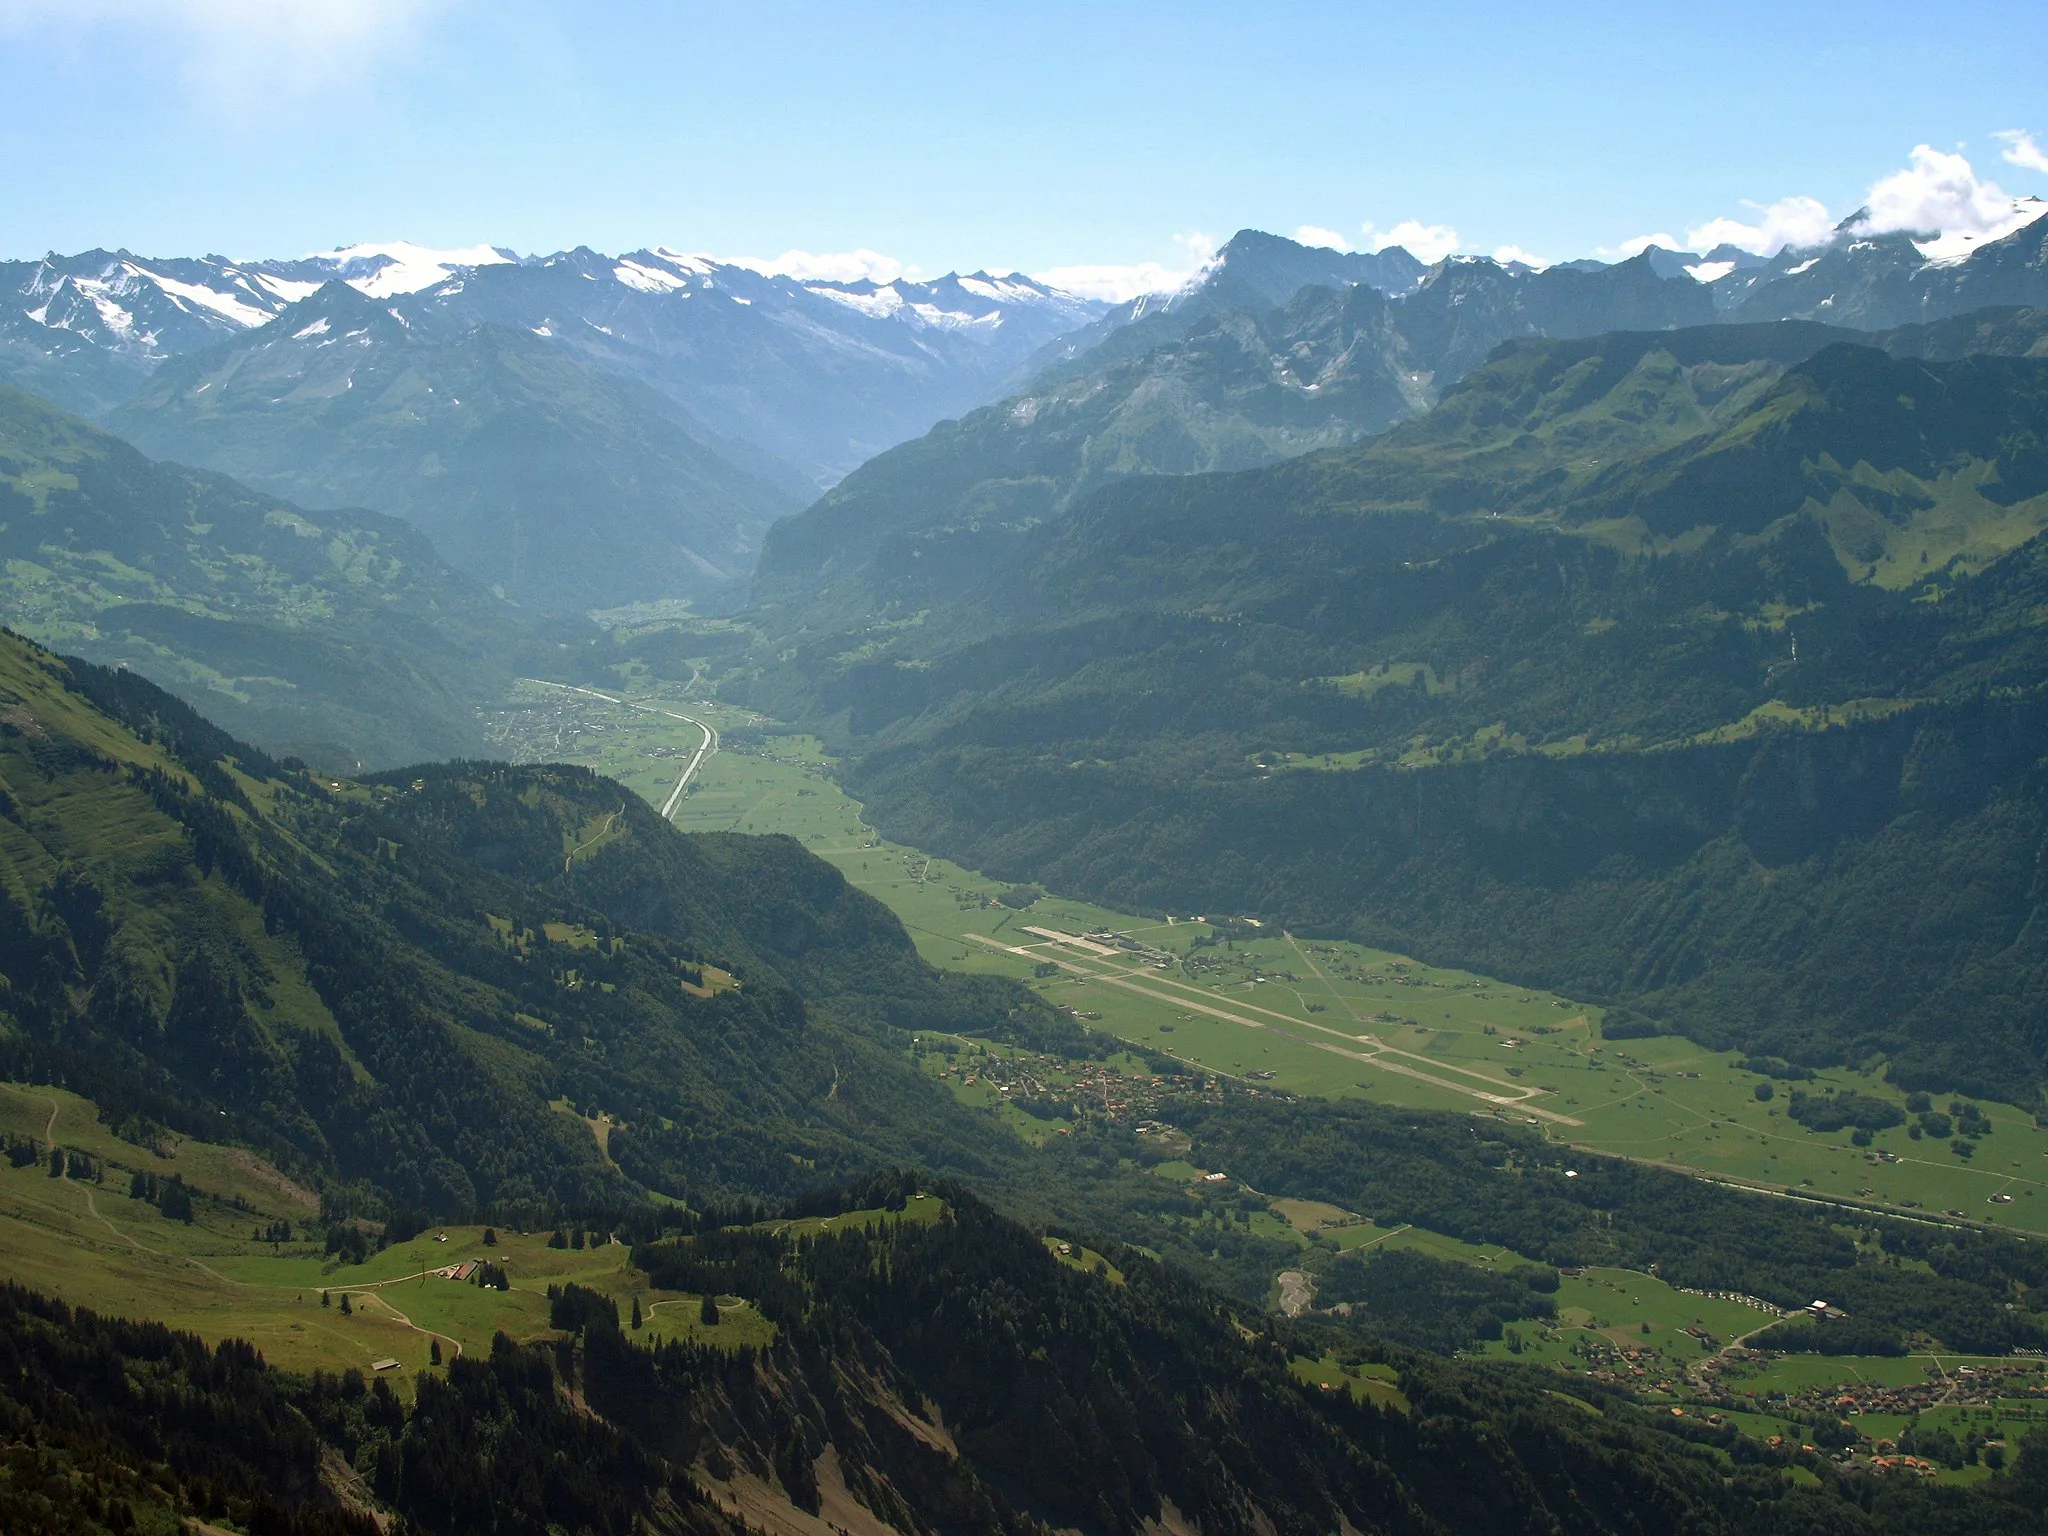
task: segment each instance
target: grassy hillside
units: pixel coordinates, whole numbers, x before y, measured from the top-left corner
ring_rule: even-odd
[[[471,1530],[497,1456],[581,1435],[579,1455],[507,1496],[520,1519],[673,1521],[692,1508],[808,1533],[797,1515],[1024,1531],[1023,1508],[1083,1529],[1128,1530],[1171,1508],[1211,1529],[1369,1519],[1385,1529],[1488,1529],[1473,1477],[1519,1488],[1563,1529],[1622,1530],[1647,1506],[1670,1528],[1824,1530],[1920,1494],[1863,1481],[1867,1469],[1670,1413],[1731,1406],[1681,1349],[1642,1405],[1607,1371],[1529,1375],[1429,1361],[1389,1341],[1446,1349],[1505,1339],[1503,1317],[1599,1332],[1597,1274],[1553,1301],[1506,1253],[1602,1272],[1612,1287],[1661,1271],[1641,1321],[1661,1327],[1684,1306],[1667,1287],[1742,1287],[1788,1305],[1818,1290],[1845,1300],[1868,1349],[2039,1347],[2041,1259],[2014,1237],[1774,1199],[1544,1142],[1511,1121],[1223,1088],[1156,1059],[1127,1079],[1146,1099],[1024,1138],[927,1067],[965,1047],[1077,1081],[1121,1050],[1062,1023],[1023,986],[933,971],[886,911],[788,838],[677,834],[621,786],[574,768],[455,764],[351,781],[285,771],[136,677],[68,663],[9,638],[0,669],[0,1068],[0,1274],[221,1338],[252,1335],[281,1362],[343,1375],[276,1378],[247,1353],[84,1318],[10,1291],[3,1433],[48,1455],[34,1508],[101,1522],[121,1501],[236,1523],[329,1518],[370,1507],[407,1512],[424,1530]],[[14,1361],[52,1359],[70,1328],[197,1406],[211,1380],[289,1431],[282,1463],[242,1431],[240,1464],[160,1444],[154,1492],[125,1480],[121,1396],[82,1419]],[[963,1189],[895,1175],[838,1198],[817,1183],[891,1162],[950,1168],[1055,1226],[1046,1238],[1000,1219]],[[1353,1321],[1279,1322],[1268,1304],[1280,1268],[1355,1299]],[[2032,1497],[2010,1475],[1961,1498],[1989,1529]],[[1349,1246],[1297,1221],[1370,1210],[1382,1225]],[[390,1359],[401,1391],[351,1386],[347,1372]],[[1458,1479],[1441,1476],[1446,1434],[1460,1443]],[[433,1272],[474,1258],[468,1284]]]
[[[0,386],[0,618],[21,633],[143,673],[203,705],[240,733],[323,763],[391,762],[473,748],[475,707],[501,690],[520,655],[539,641],[539,633],[507,606],[451,571],[419,534],[393,519],[355,510],[311,514],[212,474],[151,462],[125,443],[29,395]]]
[[[533,609],[562,614],[649,598],[706,597],[747,574],[766,524],[799,505],[752,451],[719,443],[671,400],[643,384],[582,366],[540,336],[506,326],[482,325],[451,335],[424,335],[337,281],[283,312],[274,322],[217,347],[171,361],[107,418],[111,428],[152,454],[221,471],[306,507],[367,506],[402,518],[425,533],[456,569]]]

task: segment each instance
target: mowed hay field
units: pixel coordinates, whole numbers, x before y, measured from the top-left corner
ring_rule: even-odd
[[[488,1246],[481,1226],[434,1228],[351,1266],[324,1255],[317,1240],[318,1201],[248,1152],[185,1138],[146,1149],[118,1139],[99,1123],[92,1103],[51,1087],[0,1083],[0,1132],[42,1139],[47,1129],[58,1148],[85,1153],[104,1169],[100,1183],[49,1176],[47,1153],[19,1169],[0,1160],[0,1275],[107,1314],[148,1317],[215,1341],[234,1336],[250,1341],[273,1363],[289,1369],[364,1369],[378,1359],[397,1358],[402,1379],[428,1367],[431,1345],[438,1338],[445,1361],[459,1351],[486,1351],[498,1331],[522,1341],[549,1336],[547,1287],[573,1281],[613,1296],[625,1321],[636,1292],[648,1316],[643,1337],[688,1337],[733,1347],[770,1339],[773,1328],[751,1307],[727,1298],[715,1328],[700,1322],[701,1296],[649,1289],[621,1243],[603,1243],[580,1250],[550,1248],[547,1233],[498,1230]],[[194,1193],[194,1222],[175,1221],[128,1193],[134,1171],[179,1176]],[[513,1287],[508,1293],[430,1274],[468,1259],[488,1260],[504,1269]],[[279,1221],[293,1222],[294,1242],[270,1243],[253,1235]]]
[[[1941,1139],[1912,1139],[1905,1125],[1876,1133],[1870,1147],[1853,1147],[1848,1130],[1816,1135],[1789,1119],[1787,1083],[1759,1101],[1760,1075],[1740,1069],[1738,1052],[1714,1052],[1677,1037],[1606,1041],[1598,1006],[1338,940],[1194,920],[1235,914],[1132,915],[1048,894],[1022,910],[1001,904],[1004,884],[878,837],[835,782],[820,743],[741,709],[649,693],[635,701],[695,714],[729,738],[702,766],[672,818],[681,829],[788,833],[893,908],[932,964],[1019,978],[1096,1029],[1219,1075],[1301,1094],[1364,1097],[1397,1105],[1488,1114],[1540,1126],[1551,1139],[1785,1192],[2048,1233],[2048,1133],[2011,1105],[1981,1105],[1993,1128],[1966,1160]],[[547,755],[590,764],[661,805],[702,734],[683,722],[556,690],[533,705]],[[1027,932],[1032,927],[1076,936],[1106,929],[1173,957],[1165,970]],[[1882,1073],[1835,1069],[1797,1086],[1813,1094],[1841,1088],[1904,1104]]]

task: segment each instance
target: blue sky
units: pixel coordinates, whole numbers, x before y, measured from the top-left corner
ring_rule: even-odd
[[[290,255],[362,240],[620,250],[656,243],[732,256],[867,249],[920,271],[1188,265],[1191,247],[1248,225],[1368,244],[1407,223],[1412,240],[1565,259],[1728,217],[1769,232],[1758,207],[1804,197],[1837,218],[1902,169],[1967,204],[1985,180],[2009,193],[2048,195],[2048,102],[2037,67],[2048,55],[2048,4],[2028,3],[1611,5],[1274,3],[917,5],[541,3],[528,0],[0,0],[0,256],[118,244],[148,254]],[[1810,204],[1784,204],[1780,225],[1818,217]]]

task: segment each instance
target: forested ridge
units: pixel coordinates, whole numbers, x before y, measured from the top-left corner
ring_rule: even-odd
[[[1659,1416],[1585,1382],[1590,1408],[1561,1402],[1548,1378],[1428,1357],[1544,1309],[1544,1268],[1491,1279],[1417,1256],[1359,1272],[1308,1262],[1363,1307],[1349,1325],[1284,1323],[1268,1312],[1270,1277],[1301,1250],[1254,1232],[1241,1206],[1291,1194],[1512,1248],[1546,1265],[1627,1264],[1700,1286],[1741,1285],[1789,1305],[1825,1293],[1850,1308],[1864,1347],[2040,1348],[2041,1258],[2015,1238],[1872,1217],[1845,1233],[1842,1214],[1548,1146],[1525,1131],[1461,1116],[1230,1093],[1171,1097],[1161,1112],[1234,1181],[1195,1188],[1146,1171],[1167,1154],[1126,1124],[1090,1116],[1037,1152],[953,1101],[908,1056],[913,1031],[977,1032],[1083,1054],[1101,1048],[1019,988],[931,971],[894,918],[789,839],[680,835],[616,785],[579,769],[454,762],[356,781],[331,780],[243,745],[134,674],[99,670],[7,638],[0,647],[5,1071],[90,1092],[109,1127],[145,1146],[167,1130],[242,1143],[318,1188],[332,1263],[362,1263],[367,1237],[400,1241],[426,1216],[590,1217],[637,1238],[633,1261],[655,1286],[746,1298],[777,1330],[768,1349],[640,1348],[610,1297],[558,1295],[559,1346],[501,1346],[426,1375],[411,1404],[357,1378],[278,1376],[249,1356],[12,1294],[11,1480],[24,1528],[151,1529],[150,1509],[232,1520],[250,1530],[352,1536],[362,1508],[397,1510],[419,1531],[729,1530],[718,1489],[768,1488],[800,1510],[846,1496],[906,1531],[1072,1529],[1132,1536],[1150,1519],[1189,1517],[1204,1530],[1854,1531],[2033,1528],[2035,1454],[1976,1493],[1871,1482],[1813,1460],[1818,1485],[1785,1481],[1786,1453]],[[1389,1370],[1404,1406],[1296,1385],[1287,1362],[1328,1356]],[[790,1238],[778,1226],[823,1211],[942,1204],[947,1216]],[[1107,1256],[1097,1274],[985,1205],[969,1186]],[[68,1349],[105,1394],[77,1411],[46,1388]],[[913,1164],[962,1182],[896,1174],[823,1200],[792,1192]],[[175,1401],[188,1422],[226,1426],[202,1443],[144,1432]],[[610,1117],[602,1150],[584,1116]]]

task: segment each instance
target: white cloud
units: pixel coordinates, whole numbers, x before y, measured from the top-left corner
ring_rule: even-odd
[[[0,0],[0,33],[117,30],[154,36],[172,45],[167,54],[195,92],[213,106],[230,111],[244,110],[260,101],[313,91],[358,75],[374,58],[404,48],[418,24],[443,0]]]
[[[1077,295],[1121,304],[1146,294],[1176,292],[1200,278],[1214,261],[1219,245],[1213,236],[1197,230],[1174,235],[1173,242],[1187,252],[1188,266],[1170,266],[1157,261],[1128,264],[1082,264],[1062,266],[1031,273],[1035,280]]]
[[[1297,243],[1306,246],[1332,249],[1344,253],[1351,253],[1354,247],[1338,232],[1318,226],[1304,224],[1296,229],[1294,238]]]
[[[1546,268],[1553,264],[1549,259],[1529,252],[1517,245],[1510,244],[1497,247],[1491,256],[1494,261],[1503,265],[1517,263],[1539,270]]]
[[[1689,248],[1703,253],[1725,244],[1758,256],[1770,256],[1785,248],[1806,248],[1826,244],[1831,238],[1835,220],[1823,203],[1809,196],[1794,195],[1767,205],[1746,201],[1742,204],[1755,216],[1752,222],[1723,216],[1687,230]]]
[[[1174,270],[1154,261],[1129,265],[1089,264],[1061,266],[1030,274],[1036,281],[1080,296],[1122,304],[1143,294],[1177,291],[1195,275],[1190,270]]]
[[[2014,199],[1991,181],[1979,179],[1969,161],[1961,153],[1946,153],[1921,144],[1912,151],[1910,165],[1875,183],[1866,198],[1868,217],[1860,226],[1872,233],[1901,232],[1959,232],[1987,236],[1996,228],[2006,232],[2019,226],[2014,220]]]
[[[2012,129],[1998,132],[1993,136],[2006,144],[2001,156],[2006,162],[2023,169],[2048,173],[2048,151],[2044,151],[2031,134],[2023,130]]]
[[[793,248],[772,259],[745,257],[718,258],[729,264],[772,276],[788,276],[801,280],[848,283],[869,280],[879,284],[888,284],[902,277],[915,277],[916,271],[896,259],[866,248],[843,252],[815,253]]]
[[[1669,250],[1678,250],[1683,248],[1677,237],[1665,232],[1660,232],[1631,237],[1612,247],[1596,247],[1594,253],[1600,260],[1613,261],[1632,259],[1651,247],[1656,246]]]
[[[1457,251],[1462,242],[1456,230],[1446,225],[1427,225],[1413,218],[1400,221],[1390,229],[1382,231],[1369,221],[1362,228],[1362,248],[1376,252],[1398,244],[1426,264],[1433,264]]]
[[[1914,148],[1905,167],[1879,179],[1869,190],[1853,230],[1861,236],[1905,232],[1926,237],[1915,243],[1932,260],[1960,259],[1982,244],[2003,237],[2048,213],[2048,204],[2011,195],[1993,181],[1980,177],[1963,153],[1941,151],[1924,144]],[[1798,194],[1769,204],[1745,203],[1749,218],[1719,217],[1687,230],[1687,248],[1705,252],[1723,243],[1765,257],[1786,249],[1812,249],[1835,239],[1836,218],[1820,200]],[[2007,145],[2002,156],[2009,163],[2028,169],[2048,169],[2048,156],[2024,130],[2007,130],[1995,136]],[[1633,255],[1651,242],[1676,247],[1669,235],[1642,236],[1600,256]]]

